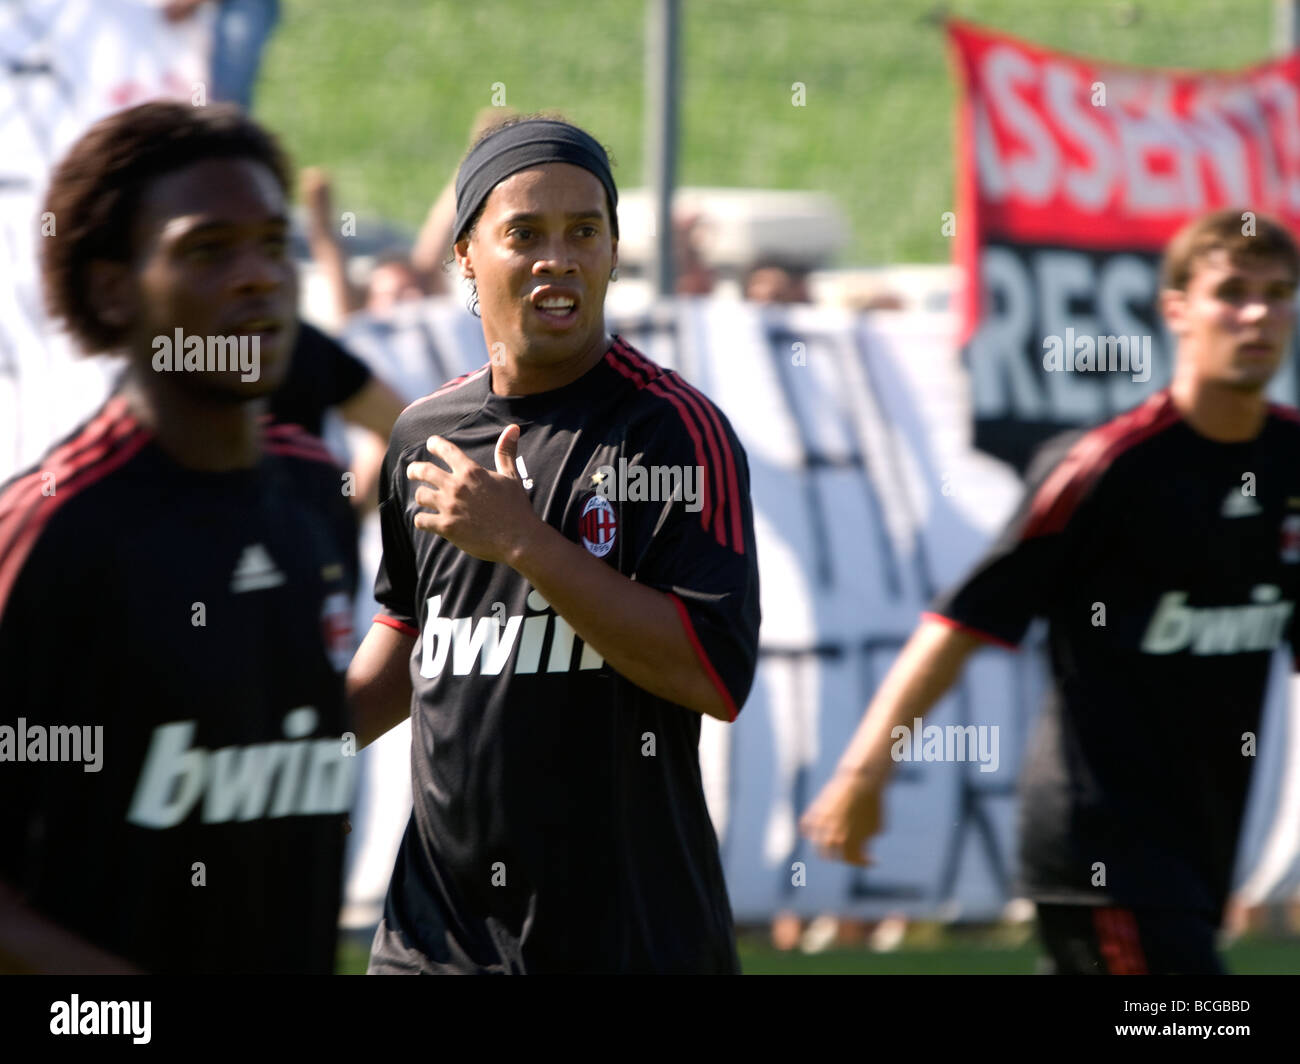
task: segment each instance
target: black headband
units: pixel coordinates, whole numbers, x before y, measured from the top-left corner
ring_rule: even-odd
[[[561,162],[579,166],[594,174],[602,183],[609,199],[613,237],[619,237],[616,212],[617,192],[606,153],[599,143],[587,133],[566,123],[547,119],[529,119],[503,128],[478,143],[460,166],[456,181],[455,241],[462,239],[472,219],[496,185],[514,173],[546,163]]]

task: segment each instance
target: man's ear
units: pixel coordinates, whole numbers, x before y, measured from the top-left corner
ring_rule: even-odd
[[[469,250],[470,239],[466,238],[456,242],[453,246],[453,250],[459,271],[463,277],[471,278],[474,276],[471,256]]]
[[[618,265],[618,241],[616,237],[612,241],[612,255],[611,270],[616,269]]]
[[[113,330],[124,334],[129,332],[136,319],[138,307],[136,288],[129,263],[106,260],[96,260],[90,263],[88,273],[88,299],[96,316]]]

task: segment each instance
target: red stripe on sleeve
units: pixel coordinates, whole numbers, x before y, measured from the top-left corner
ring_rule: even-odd
[[[673,403],[687,425],[696,443],[697,460],[705,475],[703,479],[708,493],[702,501],[702,524],[707,532],[712,519],[715,537],[721,545],[726,546],[726,525],[723,510],[725,503],[725,480],[719,473],[719,465],[716,445],[708,428],[697,421],[692,425],[682,405],[683,401],[670,392],[661,381],[656,380],[646,386],[646,390]],[[700,443],[702,429],[704,444],[712,454],[713,462],[707,462]],[[712,508],[707,502],[710,496],[716,497],[716,502]]]
[[[263,429],[264,435],[287,437],[306,436],[312,439],[319,439],[295,422],[277,422],[266,420]],[[269,419],[271,415],[264,416]]]
[[[671,396],[663,396],[675,406],[695,446],[697,462],[707,471],[703,444],[698,429],[680,401]],[[610,366],[637,385],[638,389],[645,389],[649,385],[638,374],[618,360],[612,350],[606,357]],[[710,490],[710,478],[706,475],[702,486],[701,517],[703,528],[708,531],[710,526],[711,512],[708,502]],[[715,536],[721,545],[726,545],[720,532],[715,531]]]
[[[1096,428],[1077,441],[1064,458],[1046,478],[1034,496],[1022,539],[1061,532],[1079,504],[1107,467],[1126,450],[1177,423],[1181,417],[1166,390],[1158,394],[1134,410]]]
[[[1097,933],[1099,948],[1110,974],[1125,975],[1147,974],[1146,962],[1140,943],[1135,917],[1131,911],[1115,908],[1097,907],[1094,911],[1094,923]]]
[[[1269,402],[1267,406],[1268,412],[1273,415],[1285,420],[1300,423],[1300,411],[1294,407],[1287,405]]]
[[[922,613],[921,617],[923,621],[936,621],[950,628],[962,631],[983,641],[1011,651],[1018,651],[1019,647],[982,630],[967,625],[938,613],[927,611]]]
[[[723,426],[716,407],[711,401],[677,374],[670,374],[672,381],[680,388],[697,397],[705,413],[714,425],[726,464],[726,485],[728,505],[731,515],[732,537],[736,552],[744,554],[744,541],[742,515],[739,493],[739,484],[734,455],[728,436]]]
[[[290,423],[277,423],[267,426],[263,431],[263,446],[268,450],[273,451],[277,448],[291,447],[304,452],[313,452],[319,459],[338,464],[336,459],[322,440],[296,424]]]
[[[479,369],[453,379],[429,394],[415,400],[406,407],[403,412],[434,398],[455,390],[477,379],[490,370],[490,362]]]
[[[271,440],[267,440],[264,445],[265,452],[276,455],[296,457],[342,468],[332,454],[325,450],[298,445],[291,445],[286,442]]]
[[[385,625],[411,637],[418,638],[420,633],[417,629],[384,613],[377,613],[373,619],[373,623],[377,623]]]
[[[57,492],[58,467],[80,468],[79,458],[106,438],[121,438],[136,430],[138,423],[128,415],[126,401],[120,397],[114,397],[107,402],[102,410],[79,434],[57,448],[43,459],[44,467],[13,481],[0,497],[0,521],[32,498],[29,489],[32,484],[40,485],[44,473],[55,472]]]
[[[716,541],[742,555],[745,551],[738,482],[733,452],[716,410],[708,399],[676,375],[667,373],[616,337],[606,357],[608,364],[638,387],[670,402],[677,411],[694,444],[697,461],[704,475],[701,505],[702,527],[709,532],[711,525]],[[727,510],[730,510],[731,544],[728,543]],[[712,492],[716,492],[716,504],[710,505]]]
[[[706,470],[706,480],[716,487],[716,504],[710,509],[706,504],[705,508],[716,522],[717,537],[722,545],[726,545],[725,501],[726,495],[726,482],[721,472],[721,464],[718,445],[711,428],[690,396],[674,386],[666,374],[657,366],[637,357],[625,346],[622,353],[632,365],[642,365],[649,374],[658,370],[647,383],[646,387],[651,393],[671,400],[685,419],[682,403],[690,409],[702,434],[712,460],[707,466],[702,455],[698,455],[699,464]],[[672,396],[681,397],[679,401]]]
[[[684,602],[675,594],[669,592],[668,596],[675,605],[687,636],[710,681],[721,696],[729,715],[728,722],[734,722],[739,712],[729,691],[709,659],[696,633]]]
[[[642,355],[620,338],[615,338],[615,344],[628,361],[654,377],[648,388],[656,394],[664,394],[656,388],[671,389],[682,396],[691,407],[703,428],[714,463],[710,471],[719,486],[719,491],[716,515],[722,531],[719,541],[726,546],[725,510],[727,499],[731,502],[733,548],[740,554],[744,554],[744,546],[734,459],[727,437],[711,401],[677,374],[666,371]],[[721,455],[725,458],[725,474]]]
[[[153,438],[150,432],[140,429],[123,440],[111,439],[80,453],[71,467],[56,467],[50,470],[55,473],[55,494],[48,497],[41,496],[25,511],[15,511],[0,531],[0,542],[5,548],[0,566],[0,613],[7,602],[20,571],[43,529],[55,511],[83,489],[99,481],[134,457]],[[78,477],[74,475],[84,470],[86,475]],[[122,423],[136,424],[132,418]]]

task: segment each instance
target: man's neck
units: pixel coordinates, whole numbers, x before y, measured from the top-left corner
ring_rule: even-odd
[[[1170,388],[1171,397],[1179,413],[1198,434],[1217,442],[1244,442],[1255,438],[1262,429],[1267,413],[1267,398],[1264,390],[1240,390],[1215,382],[1209,382],[1186,375],[1176,376]]]
[[[521,396],[551,391],[565,386],[585,375],[603,358],[613,339],[602,328],[596,340],[574,356],[560,362],[541,365],[527,365],[507,356],[500,360],[492,358],[492,393],[501,396]],[[494,347],[489,340],[489,351]]]
[[[177,386],[160,374],[131,370],[123,394],[132,412],[140,422],[152,431],[159,447],[181,466],[195,470],[216,472],[254,467],[261,454],[259,419],[265,411],[265,400],[232,401],[196,394],[194,390]]]

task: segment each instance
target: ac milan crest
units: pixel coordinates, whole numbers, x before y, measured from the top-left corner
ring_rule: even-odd
[[[587,501],[583,509],[580,521],[580,533],[584,547],[596,557],[604,557],[613,547],[617,529],[617,521],[613,507],[608,500],[601,495],[595,494]]]
[[[336,671],[344,672],[349,666],[353,650],[353,633],[351,601],[345,593],[334,592],[327,595],[322,606],[321,627],[323,643],[332,665]]]

